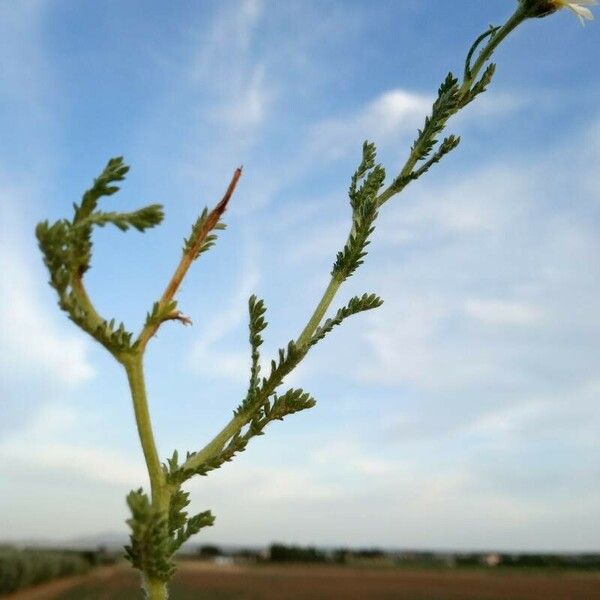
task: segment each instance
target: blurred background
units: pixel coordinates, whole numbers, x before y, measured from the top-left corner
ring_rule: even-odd
[[[374,141],[390,176],[397,173],[448,69],[460,75],[469,44],[491,23],[501,24],[516,6],[512,0],[238,1],[204,2],[26,0],[0,3],[0,527],[0,543],[75,548],[117,547],[126,539],[126,492],[147,482],[124,374],[108,354],[72,325],[58,309],[32,233],[37,221],[65,217],[110,157],[124,155],[132,169],[119,194],[104,201],[106,210],[131,210],[156,201],[165,204],[166,223],[144,234],[98,230],[88,288],[100,312],[137,330],[174,269],[185,236],[201,209],[218,201],[236,165],[245,169],[216,247],[194,264],[180,295],[180,308],[194,320],[194,327],[164,326],[150,347],[146,364],[152,414],[161,456],[198,449],[225,423],[246,390],[249,365],[247,298],[253,292],[267,301],[269,323],[262,352],[265,361],[300,332],[325,287],[335,254],[345,241],[349,220],[347,189],[365,138]],[[563,13],[524,24],[497,52],[498,73],[491,90],[451,122],[448,131],[462,136],[461,148],[383,209],[366,264],[341,290],[339,306],[357,293],[376,292],[386,300],[382,309],[348,321],[314,350],[288,382],[314,394],[318,407],[274,425],[231,464],[190,484],[193,511],[212,509],[218,521],[193,543],[265,552],[272,542],[308,547],[451,553],[592,553],[600,550],[600,375],[600,265],[600,115],[599,28]]]

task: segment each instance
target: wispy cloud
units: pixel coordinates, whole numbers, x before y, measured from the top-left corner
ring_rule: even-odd
[[[538,324],[543,319],[543,311],[534,305],[523,303],[507,301],[499,299],[474,299],[467,301],[465,309],[467,314],[475,319],[495,326],[526,325]]]
[[[252,51],[259,24],[264,14],[264,3],[258,0],[243,0],[220,8],[207,34],[202,40],[198,53],[188,68],[190,80],[196,85],[201,85],[212,102],[208,107],[208,116],[233,133],[246,135],[263,123],[274,94],[265,65],[260,59],[256,60]]]
[[[43,162],[48,164],[52,160],[50,152],[44,152],[49,136],[55,133],[55,114],[61,110],[57,100],[59,93],[42,41],[42,23],[48,7],[47,0],[32,0],[24,3],[0,3],[0,66],[3,82],[0,91],[0,126],[3,131],[3,143],[0,147],[0,167],[4,167],[4,159],[11,168],[25,173],[25,169],[19,168],[23,164],[27,164],[27,177],[40,168],[39,159],[43,157]]]
[[[21,239],[23,224],[16,216],[14,207],[20,203],[26,205],[24,196],[28,193],[5,182],[0,187],[0,193],[4,198],[0,211],[1,224],[0,251],[0,270],[2,274],[0,281],[0,347],[3,358],[0,367],[5,377],[25,377],[59,381],[73,386],[92,377],[94,372],[88,360],[88,343],[74,331],[65,332],[69,324],[65,323],[65,330],[56,323],[62,316],[56,312],[54,302],[48,302],[51,293],[42,294],[45,278],[41,267],[33,268],[31,264],[32,253],[35,249],[33,231],[27,239],[27,243]]]
[[[104,485],[123,486],[137,486],[147,478],[141,461],[134,461],[117,452],[93,446],[65,442],[64,438],[68,436],[81,425],[80,420],[73,407],[59,404],[42,404],[37,408],[32,420],[25,429],[7,436],[0,442],[0,468],[6,477],[18,477],[21,472],[28,471],[45,477],[51,477],[70,481],[71,485],[84,485],[90,481]]]
[[[253,242],[248,242],[246,246],[238,280],[233,291],[229,294],[227,304],[212,312],[211,316],[204,321],[202,330],[192,350],[189,362],[193,369],[205,376],[229,379],[235,382],[245,381],[249,367],[249,355],[246,348],[238,350],[225,350],[222,346],[229,336],[239,331],[242,325],[247,325],[248,313],[248,298],[255,292],[260,280],[260,273],[258,267],[258,249]]]
[[[308,139],[307,145],[310,155],[318,156],[319,160],[327,159],[332,160],[344,157],[351,153],[355,153],[365,139],[371,139],[383,144],[394,137],[413,133],[430,109],[433,98],[401,89],[395,89],[383,93],[355,112],[348,115],[328,119],[314,125]]]
[[[538,364],[542,372],[558,364],[573,364],[569,354],[575,350],[583,359],[590,350],[583,320],[576,330],[571,316],[561,308],[573,301],[572,287],[584,286],[588,294],[594,295],[584,271],[573,266],[585,264],[596,250],[598,242],[588,233],[588,221],[572,214],[562,219],[549,207],[559,200],[560,184],[555,181],[555,150],[537,159],[536,167],[504,166],[498,169],[485,168],[466,182],[418,186],[408,204],[392,206],[382,219],[380,238],[383,253],[393,247],[402,249],[401,258],[378,277],[384,284],[386,307],[373,316],[374,326],[368,335],[372,350],[379,358],[362,373],[372,381],[402,381],[439,389],[456,385],[506,384],[509,378],[522,371],[518,363]],[[553,352],[545,343],[542,348],[532,337],[525,340],[519,330],[506,329],[510,326],[544,326],[545,336],[563,337],[568,330],[573,346],[570,351],[561,343],[557,343]],[[567,155],[571,150],[567,144],[559,152]],[[576,367],[572,377],[580,377],[581,369]],[[489,325],[503,326],[492,332]],[[563,275],[570,280],[567,288]]]

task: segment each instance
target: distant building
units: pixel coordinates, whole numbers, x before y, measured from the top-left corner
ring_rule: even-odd
[[[497,553],[490,553],[482,556],[482,563],[489,567],[495,567],[499,565],[502,561],[501,556]]]

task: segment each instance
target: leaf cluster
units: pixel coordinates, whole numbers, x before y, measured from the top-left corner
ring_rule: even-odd
[[[184,254],[191,253],[193,260],[197,259],[200,255],[210,249],[215,244],[218,237],[217,233],[209,233],[205,236],[205,231],[208,225],[208,221],[210,213],[206,206],[193,225],[189,238],[184,239],[184,243],[183,250]],[[226,229],[226,224],[219,220],[215,225],[211,227],[211,230],[222,230]]]
[[[438,89],[438,96],[433,104],[431,114],[426,117],[423,128],[418,130],[418,135],[411,148],[411,159],[410,163],[414,166],[423,163],[417,170],[412,170],[407,177],[408,181],[417,179],[429,170],[433,165],[437,163],[447,154],[457,147],[460,142],[460,138],[453,135],[445,137],[439,145],[439,136],[443,131],[449,118],[460,108],[461,96],[458,80],[453,74],[449,73]]]
[[[113,353],[117,354],[132,347],[132,334],[126,330],[123,323],[116,325],[114,320],[104,320],[96,312],[87,296],[82,282],[84,273],[90,268],[92,249],[91,235],[94,227],[103,227],[110,223],[123,231],[132,227],[142,232],[161,223],[164,217],[162,206],[153,204],[132,212],[105,212],[97,210],[100,198],[114,194],[120,189],[115,183],[123,180],[129,168],[120,157],[110,159],[101,174],[95,179],[91,188],[84,193],[80,204],[74,204],[74,214],[71,220],[61,219],[51,224],[46,220],[36,226],[36,236],[50,276],[50,285],[57,291],[59,307],[79,326]]]
[[[171,300],[166,303],[156,302],[154,303],[151,311],[146,314],[145,325],[146,327],[150,327],[154,325],[158,325],[168,319],[177,312],[177,301]]]
[[[216,447],[209,445],[199,453],[188,453],[184,464],[179,464],[177,451],[164,467],[166,480],[172,485],[178,485],[195,475],[205,475],[232,460],[234,456],[245,449],[252,438],[263,434],[266,427],[270,422],[313,407],[316,403],[310,394],[301,389],[292,388],[279,396],[277,389],[282,385],[285,378],[301,361],[310,349],[347,318],[358,313],[377,308],[384,303],[376,294],[366,294],[354,297],[331,317],[316,327],[302,344],[292,341],[278,351],[277,357],[271,361],[269,374],[261,378],[260,347],[263,343],[262,333],[267,327],[265,302],[253,295],[249,299],[249,339],[251,350],[250,376],[247,394],[234,412],[231,433],[227,428]],[[362,159],[351,180],[349,194],[352,216],[352,229],[344,249],[338,253],[332,273],[341,282],[352,275],[363,262],[377,215],[378,196],[385,178],[385,170],[376,163],[376,149],[374,144],[366,142],[363,146]]]
[[[383,300],[375,294],[368,294],[366,293],[359,297],[357,296],[352,298],[347,305],[337,310],[334,316],[325,320],[323,324],[316,329],[309,342],[309,346],[313,346],[321,340],[335,327],[341,324],[347,317],[366,311],[375,309],[383,305]]]
[[[276,420],[282,420],[287,416],[314,407],[316,402],[310,394],[299,388],[293,388],[278,396],[277,389],[282,385],[285,378],[300,362],[311,348],[324,338],[332,329],[350,316],[382,306],[383,301],[374,294],[364,294],[350,300],[347,305],[339,309],[332,318],[326,320],[323,325],[317,328],[306,345],[301,347],[295,341],[290,341],[286,347],[279,350],[276,359],[272,360],[268,376],[259,379],[260,367],[260,358],[259,347],[263,344],[262,331],[267,327],[265,302],[253,295],[249,300],[249,337],[251,348],[251,371],[249,388],[245,398],[234,412],[234,419],[240,420],[241,426],[224,444],[218,451],[193,467],[186,466],[197,454],[188,452],[185,464],[180,465],[177,451],[164,467],[166,479],[170,484],[179,485],[195,475],[206,476],[210,471],[220,468],[223,464],[232,460],[236,454],[244,451],[252,438],[263,434],[267,425]]]
[[[252,398],[256,393],[259,383],[260,363],[259,365],[260,357],[259,348],[263,342],[261,332],[268,326],[264,316],[266,312],[266,307],[263,300],[259,300],[254,294],[249,298],[249,339],[251,347],[251,369],[249,387],[247,394],[247,398]]]
[[[154,506],[141,488],[127,495],[127,503],[132,516],[126,521],[131,530],[130,539],[130,544],[125,547],[126,557],[131,563],[133,567],[145,573],[150,577],[164,581],[168,581],[175,571],[175,566],[171,560],[171,539],[169,534],[167,517]]]
[[[440,86],[431,110],[411,147],[410,157],[405,168],[392,183],[380,200],[380,204],[401,191],[412,181],[418,179],[427,171],[460,145],[460,137],[452,134],[439,140],[450,117],[469,104],[487,89],[493,78],[497,66],[493,63],[489,64],[477,80],[477,72],[482,65],[475,67],[474,60],[476,54],[485,42],[489,43],[481,51],[475,62],[485,62],[492,53],[482,54],[495,39],[501,27],[491,26],[477,38],[468,52],[465,62],[463,84],[459,84],[458,79],[450,71]]]
[[[130,537],[130,544],[125,547],[126,557],[134,567],[152,578],[167,582],[175,572],[176,568],[172,558],[176,551],[192,536],[205,527],[212,526],[215,520],[209,510],[190,517],[185,509],[189,506],[189,494],[177,487],[171,495],[168,513],[160,512],[153,504],[141,488],[128,494],[127,501],[132,516],[126,521],[131,530]]]
[[[365,142],[363,146],[362,160],[352,177],[349,191],[350,203],[352,210],[352,228],[345,246],[337,255],[330,275],[342,281],[350,277],[363,262],[367,253],[366,248],[370,242],[369,238],[375,229],[374,224],[378,214],[378,195],[383,185],[385,178],[385,170],[380,164],[376,164],[376,149],[373,143]]]

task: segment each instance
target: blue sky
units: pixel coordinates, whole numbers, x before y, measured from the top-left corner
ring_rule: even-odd
[[[258,293],[269,307],[264,359],[299,333],[327,282],[328,272],[348,229],[347,187],[365,137],[376,142],[389,174],[399,167],[446,71],[460,72],[469,43],[491,22],[500,23],[514,9],[512,0],[307,1],[145,2],[29,0],[0,4],[0,268],[0,491],[0,539],[69,538],[124,529],[126,492],[146,482],[124,375],[112,359],[59,313],[32,235],[36,221],[65,216],[110,156],[124,155],[133,168],[120,194],[107,200],[106,207],[127,210],[158,201],[166,206],[166,223],[145,234],[98,231],[88,287],[100,311],[137,329],[174,268],[183,238],[200,209],[218,200],[236,166],[245,166],[218,245],[195,265],[180,294],[180,307],[195,320],[193,328],[163,327],[146,357],[151,405],[161,456],[202,446],[228,418],[245,390],[249,359],[246,315],[248,295]],[[341,290],[339,305],[358,292],[375,291],[387,301],[379,311],[350,320],[309,356],[288,383],[308,389],[318,400],[317,408],[274,425],[242,455],[209,478],[191,483],[194,510],[213,509],[218,523],[198,541],[249,543],[285,542],[447,548],[597,550],[600,539],[599,371],[600,189],[596,175],[600,156],[599,70],[600,31],[594,23],[584,28],[568,13],[525,24],[498,52],[499,71],[491,91],[452,122],[449,131],[462,135],[462,146],[438,167],[384,207],[365,267]]]

